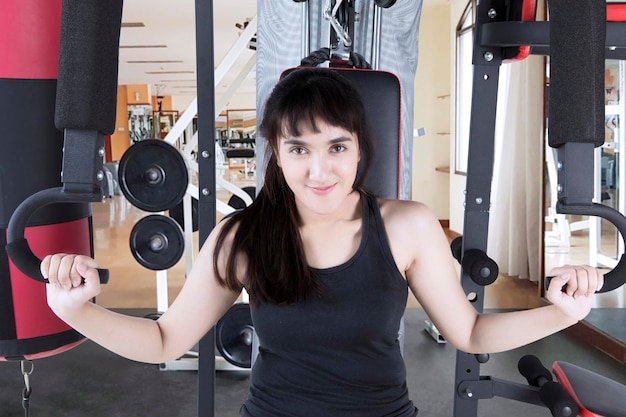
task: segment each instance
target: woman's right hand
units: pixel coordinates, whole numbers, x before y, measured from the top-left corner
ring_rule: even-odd
[[[80,309],[84,304],[89,302],[101,292],[101,285],[97,269],[99,264],[93,259],[88,256],[65,254],[46,255],[41,264],[41,274],[50,281],[47,286],[47,300],[50,307],[57,315],[62,316],[74,310]]]

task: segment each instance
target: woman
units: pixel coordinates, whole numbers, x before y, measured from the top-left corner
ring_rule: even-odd
[[[270,152],[264,186],[251,206],[217,225],[203,246],[178,298],[157,321],[120,315],[89,302],[100,290],[96,261],[87,257],[61,254],[46,257],[42,263],[42,274],[49,279],[48,303],[57,315],[88,338],[129,359],[159,364],[182,356],[220,319],[245,287],[249,293],[254,326],[260,340],[259,354],[252,371],[249,396],[241,409],[241,416],[416,416],[417,410],[408,396],[405,370],[397,337],[409,288],[447,341],[467,353],[490,353],[516,348],[562,330],[585,317],[590,310],[593,293],[603,285],[603,277],[595,268],[565,266],[550,272],[555,276],[546,295],[553,305],[530,310],[497,314],[477,314],[462,290],[448,244],[438,220],[428,208],[418,202],[377,199],[360,188],[369,165],[371,145],[363,106],[355,89],[335,71],[312,68],[295,70],[277,85],[268,100],[261,125],[262,135],[268,139]]]

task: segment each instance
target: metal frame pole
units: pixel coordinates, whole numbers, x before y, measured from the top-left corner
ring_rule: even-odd
[[[497,10],[498,6],[493,1],[485,0],[477,4],[476,21],[474,30],[473,77],[473,87],[470,122],[468,163],[466,183],[466,195],[462,253],[470,249],[477,249],[485,252],[487,247],[491,186],[493,171],[495,127],[499,71],[502,61],[501,48],[482,46],[480,42],[481,37],[480,30],[482,24],[495,20],[492,16],[505,16],[504,10]],[[480,381],[480,357],[457,350],[454,402],[454,417],[476,417],[479,397],[463,384]],[[482,313],[483,309],[484,288],[473,281],[466,271],[461,271],[461,284],[467,296],[472,295],[473,305],[477,312]],[[501,13],[493,13],[494,9]]]
[[[216,223],[216,181],[215,146],[215,92],[214,37],[213,24],[214,20],[213,7],[213,0],[195,0],[196,52],[197,91],[198,109],[197,113],[198,123],[198,131],[199,199],[198,203],[199,233],[200,245],[206,240]],[[212,328],[201,340],[199,344],[198,377],[198,417],[213,417],[215,410],[215,335]]]

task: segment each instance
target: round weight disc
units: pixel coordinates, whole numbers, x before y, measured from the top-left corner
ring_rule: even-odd
[[[183,156],[177,149],[162,140],[154,139],[147,139],[138,142],[130,147],[124,154],[120,161],[118,171],[120,189],[129,202],[140,209],[151,212],[158,212],[167,210],[180,203],[187,190],[188,182],[188,170]]]
[[[136,223],[131,231],[130,238],[130,244],[131,252],[138,263],[147,268],[155,271],[168,269],[175,265],[181,258],[184,252],[184,240],[183,231],[176,221],[163,215],[150,215],[141,219]]]
[[[183,200],[181,202],[169,210],[170,217],[174,219],[184,230],[184,213]],[[191,198],[192,204],[191,203],[192,208],[191,212],[192,218],[192,227],[193,233],[199,229],[198,216],[198,205],[199,203],[197,198]]]
[[[226,361],[240,368],[251,368],[252,345],[254,329],[252,323],[249,304],[239,303],[233,305],[218,322],[215,329],[216,339],[216,345],[220,353]]]

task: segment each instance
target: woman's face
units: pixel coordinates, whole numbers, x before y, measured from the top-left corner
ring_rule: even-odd
[[[339,127],[333,126],[321,121],[316,122],[319,132],[314,132],[309,128],[301,130],[301,137],[284,137],[279,139],[278,156],[278,163],[281,168],[287,184],[294,193],[297,207],[302,217],[308,214],[323,215],[332,214],[344,209],[343,205],[347,196],[352,193],[360,157],[358,139],[354,134]]]

